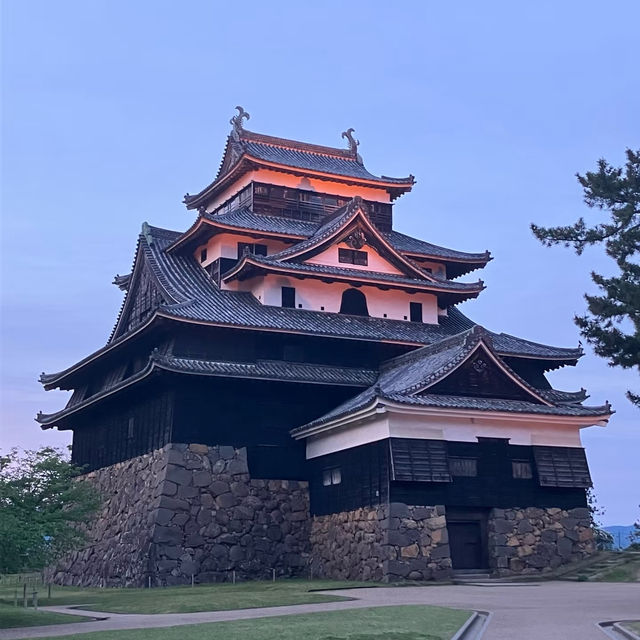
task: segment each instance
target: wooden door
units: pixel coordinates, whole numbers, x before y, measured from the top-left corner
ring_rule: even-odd
[[[453,569],[483,569],[482,537],[481,522],[475,522],[450,522],[447,526],[449,534],[450,551],[451,555]]]

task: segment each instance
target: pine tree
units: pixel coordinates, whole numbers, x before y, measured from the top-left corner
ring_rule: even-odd
[[[574,225],[546,228],[531,224],[534,235],[546,246],[561,244],[573,248],[579,256],[589,245],[602,245],[607,255],[615,261],[620,274],[609,278],[592,271],[591,277],[603,295],[586,295],[587,314],[573,318],[582,336],[593,346],[595,353],[607,359],[610,366],[640,369],[640,150],[626,149],[627,162],[623,168],[612,167],[604,159],[598,160],[598,171],[576,176],[584,191],[584,200],[588,207],[606,212],[606,218],[589,227],[582,216]],[[635,405],[640,406],[640,395],[628,391],[627,396]]]

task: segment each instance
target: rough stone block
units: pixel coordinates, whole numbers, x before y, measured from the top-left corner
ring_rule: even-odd
[[[232,460],[235,455],[235,448],[231,446],[220,446],[218,451],[221,459],[226,460]]]
[[[178,485],[190,485],[192,477],[192,472],[182,467],[177,466],[173,465],[168,465],[166,473],[166,480],[176,483]]]
[[[157,543],[170,543],[177,544],[182,542],[183,534],[181,528],[170,526],[156,526],[153,533],[153,541]]]
[[[497,534],[507,534],[512,532],[514,528],[513,522],[503,519],[494,519],[493,522],[493,531]]]
[[[194,487],[203,487],[207,486],[211,483],[212,477],[210,472],[205,470],[193,472],[193,479],[192,483]]]
[[[403,518],[409,517],[409,507],[405,503],[393,502],[389,506],[389,513],[390,517]]]
[[[188,450],[192,452],[197,454],[206,455],[208,454],[209,448],[207,445],[199,444],[191,443],[193,444],[189,444]]]

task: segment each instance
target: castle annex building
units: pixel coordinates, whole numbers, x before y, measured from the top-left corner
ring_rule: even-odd
[[[551,389],[545,373],[578,362],[581,350],[545,345],[485,329],[458,311],[457,304],[479,296],[485,285],[471,275],[490,261],[489,252],[465,253],[405,235],[393,230],[394,202],[413,187],[414,179],[372,175],[364,166],[352,128],[342,134],[348,148],[326,147],[254,133],[243,128],[249,115],[238,107],[216,179],[183,202],[197,217],[185,232],[143,225],[131,273],[114,279],[126,296],[107,346],[61,372],[41,375],[44,388],[74,390],[65,409],[36,417],[44,429],[73,430],[73,461],[85,468],[106,499],[100,517],[91,530],[92,543],[54,568],[57,582],[92,585],[172,584],[240,578],[292,575],[384,580],[448,578],[454,570],[483,570],[500,576],[543,572],[594,551],[585,491],[591,482],[579,430],[608,422],[610,406],[584,406],[585,392]]]

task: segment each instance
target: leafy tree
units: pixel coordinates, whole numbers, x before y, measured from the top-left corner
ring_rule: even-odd
[[[608,212],[606,218],[589,227],[582,216],[574,225],[546,228],[532,224],[531,228],[535,236],[546,246],[561,244],[574,249],[579,256],[588,245],[603,245],[607,255],[615,261],[620,274],[609,278],[592,271],[591,277],[603,295],[585,295],[588,310],[586,314],[574,318],[582,336],[593,346],[596,354],[608,359],[611,367],[640,368],[640,151],[626,149],[627,162],[623,168],[611,167],[604,159],[598,160],[598,171],[576,176],[584,191],[584,200],[588,207]],[[640,395],[627,391],[627,397],[640,407]]]
[[[53,448],[44,447],[36,451],[26,451],[20,454],[16,448],[0,458],[0,570],[10,572],[44,567],[65,553],[81,545],[85,539],[84,526],[99,507],[99,495],[89,483],[75,481],[81,470],[67,461],[61,451]]]

